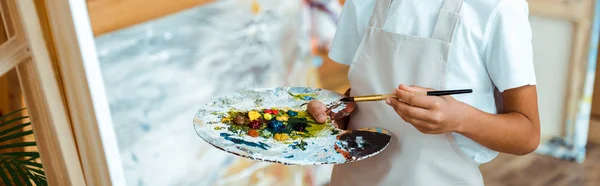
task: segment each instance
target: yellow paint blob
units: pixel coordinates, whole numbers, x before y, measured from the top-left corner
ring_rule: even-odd
[[[279,133],[274,135],[274,139],[280,141],[284,141],[288,139],[289,139],[289,135],[284,133]]]
[[[229,117],[225,117],[220,121],[223,123],[228,123],[232,121],[232,118],[228,116]]]
[[[270,114],[268,113],[266,113],[263,115],[264,119],[269,120],[270,120],[274,117]]]
[[[248,114],[248,116],[250,120],[250,121],[254,121],[261,117],[261,114],[259,112],[255,111],[250,111]]]
[[[284,115],[276,117],[276,120],[284,122],[282,121],[288,121],[289,117],[287,115]]]

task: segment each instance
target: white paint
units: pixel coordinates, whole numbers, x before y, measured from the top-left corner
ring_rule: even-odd
[[[364,142],[362,136],[357,136],[355,140],[358,146],[358,148],[362,149],[364,144]]]
[[[563,130],[565,121],[564,115],[565,109],[565,101],[567,98],[567,90],[568,74],[570,62],[571,47],[572,43],[571,38],[573,28],[570,22],[563,20],[532,16],[530,18],[533,34],[533,45],[534,61],[537,81],[538,97],[542,137],[559,136]]]

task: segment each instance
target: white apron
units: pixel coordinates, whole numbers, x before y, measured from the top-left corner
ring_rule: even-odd
[[[358,103],[349,125],[349,129],[355,129],[371,127],[382,127],[392,132],[392,140],[389,146],[380,154],[358,162],[335,166],[333,172],[331,186],[349,186],[353,185],[362,186],[380,185],[401,186],[450,186],[459,185],[480,186],[484,184],[477,164],[459,149],[451,133],[438,135],[432,135],[422,134],[411,125],[405,122],[395,113],[393,109],[383,102],[374,102]],[[389,93],[400,84],[421,86],[440,90],[445,89],[446,67],[452,36],[459,19],[459,13],[463,0],[445,0],[439,15],[432,37],[428,38],[392,33],[382,30],[392,0],[378,0],[368,28],[351,65],[349,75],[352,96],[363,95]]]

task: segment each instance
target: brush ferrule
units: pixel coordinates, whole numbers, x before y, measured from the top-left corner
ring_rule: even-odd
[[[374,101],[381,101],[386,99],[390,97],[393,97],[393,95],[381,94],[377,95],[365,96],[354,97],[354,101],[357,102]]]

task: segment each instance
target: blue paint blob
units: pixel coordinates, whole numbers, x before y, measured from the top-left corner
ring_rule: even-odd
[[[140,126],[143,131],[146,132],[150,131],[151,127],[148,123],[142,123],[141,126]]]
[[[284,128],[285,130],[285,124],[284,126],[283,122],[275,120],[272,120],[268,122],[268,126],[271,131],[274,132],[283,132]]]
[[[285,156],[285,158],[293,158],[295,156],[293,155],[288,155],[290,156]]]
[[[269,150],[267,149],[271,147],[270,146],[264,143],[260,142],[259,143],[251,142],[241,139],[235,138],[231,138],[232,134],[224,133],[220,133],[220,136],[227,140],[237,144],[242,144],[247,146],[256,147],[266,150]]]
[[[137,163],[138,161],[138,159],[136,155],[134,154],[132,154],[132,158],[133,162]]]
[[[296,116],[299,114],[297,112],[290,110],[288,110],[287,113],[289,116]]]

